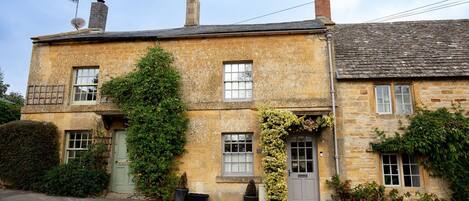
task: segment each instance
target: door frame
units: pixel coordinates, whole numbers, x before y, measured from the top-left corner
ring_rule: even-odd
[[[115,163],[114,163],[115,143],[116,137],[115,137],[117,133],[118,132],[122,131],[126,132],[128,130],[124,129],[113,129],[111,130],[112,134],[111,145],[111,150],[110,159],[111,167],[110,165],[111,171],[109,183],[109,190],[110,192],[119,193],[117,192],[112,191],[112,183],[114,171],[114,167]],[[131,194],[135,193],[135,185],[133,191]]]
[[[313,165],[314,171],[313,173],[316,179],[314,182],[316,183],[317,189],[317,197],[318,201],[322,200],[321,199],[320,187],[319,168],[318,162],[319,164],[318,143],[318,135],[321,133],[313,134],[315,133],[303,132],[302,133],[294,134],[289,134],[286,139],[287,163],[288,172],[287,173],[287,189],[288,187],[288,181],[290,176],[291,160],[291,144],[289,143],[291,138],[297,136],[311,136],[313,139],[313,148],[312,146],[313,154]]]

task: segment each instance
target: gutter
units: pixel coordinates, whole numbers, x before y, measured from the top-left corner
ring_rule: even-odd
[[[340,175],[339,164],[338,144],[337,139],[337,132],[336,122],[337,124],[336,115],[336,100],[334,76],[333,66],[332,51],[332,46],[331,42],[332,38],[333,37],[332,32],[328,31],[326,33],[326,37],[328,53],[329,72],[330,84],[330,89],[332,106],[333,124],[333,131],[334,151],[334,155],[335,165],[336,175]]]

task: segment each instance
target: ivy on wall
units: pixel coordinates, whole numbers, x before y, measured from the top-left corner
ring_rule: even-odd
[[[260,108],[261,145],[263,157],[262,159],[262,163],[264,174],[264,178],[263,178],[266,190],[267,201],[287,201],[288,197],[288,192],[287,185],[285,181],[287,166],[286,139],[290,132],[300,129],[303,129],[313,131],[318,131],[322,128],[332,126],[333,122],[332,118],[328,115],[319,117],[315,120],[307,119],[304,117],[299,117],[291,112],[290,111],[267,108]]]
[[[183,153],[185,141],[185,133],[188,121],[185,115],[186,108],[180,96],[180,74],[172,67],[173,56],[160,47],[149,48],[147,55],[139,60],[136,70],[126,75],[112,79],[102,86],[102,94],[111,97],[127,117],[129,121],[127,140],[128,152],[131,161],[130,165],[137,189],[145,195],[165,200],[170,200],[174,191],[178,178],[173,171],[175,164],[175,158]]]
[[[380,137],[380,142],[376,143],[372,143],[373,150],[380,152],[397,152],[417,155],[423,157],[422,164],[434,175],[439,176],[449,181],[451,190],[453,191],[452,200],[469,200],[469,118],[465,116],[460,108],[455,108],[453,112],[445,108],[441,108],[434,111],[419,109],[414,116],[410,117],[410,124],[406,128],[403,134],[397,134],[392,137],[385,137],[383,132],[377,132]]]

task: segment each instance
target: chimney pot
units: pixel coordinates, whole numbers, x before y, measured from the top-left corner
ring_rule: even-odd
[[[197,26],[199,25],[200,17],[200,1],[198,0],[187,0],[186,3],[186,21],[185,26]]]
[[[90,16],[89,23],[89,28],[99,28],[105,31],[107,18],[108,12],[108,8],[104,0],[97,0],[97,2],[93,2],[91,6]]]
[[[331,20],[331,11],[330,0],[316,0],[315,3],[315,14],[317,19],[324,18],[328,18],[326,19]]]

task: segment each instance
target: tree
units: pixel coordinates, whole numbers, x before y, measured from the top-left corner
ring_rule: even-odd
[[[4,77],[3,73],[0,68],[0,124],[3,124],[11,121],[18,120],[20,119],[21,113],[21,107],[22,107],[24,103],[24,99],[22,95],[20,93],[16,92],[10,92],[10,94],[6,94],[7,91],[9,86],[8,84],[4,83]]]
[[[0,98],[3,98],[4,97],[9,86],[8,84],[4,83],[4,76],[2,71],[1,70],[0,68]]]
[[[4,98],[9,101],[16,105],[21,106],[25,105],[24,104],[24,99],[22,95],[20,93],[16,92],[9,92],[11,93],[7,95],[6,94]]]

